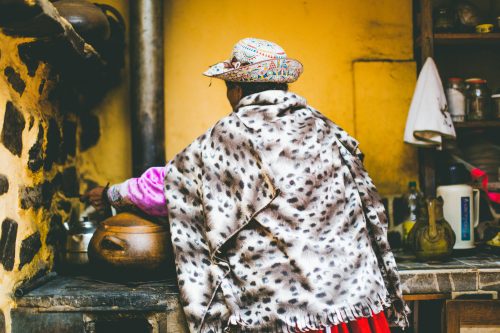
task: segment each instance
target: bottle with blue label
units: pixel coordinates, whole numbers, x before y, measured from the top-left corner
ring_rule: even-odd
[[[447,173],[444,178],[443,184],[437,188],[437,196],[440,196],[444,202],[443,209],[444,217],[449,223],[455,232],[456,238],[454,249],[461,250],[472,249],[475,247],[474,240],[474,228],[477,227],[479,220],[479,190],[473,188],[467,184],[470,175],[463,164],[453,164],[448,168]]]

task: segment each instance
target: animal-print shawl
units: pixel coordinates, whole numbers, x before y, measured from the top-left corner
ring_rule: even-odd
[[[267,91],[242,98],[235,112],[224,118],[175,157],[167,166],[165,188],[181,300],[191,332],[219,332],[226,330],[253,332],[265,331],[274,332],[315,329],[368,316],[388,308],[389,319],[401,326],[407,325],[407,307],[403,301],[396,264],[387,241],[387,220],[380,198],[361,161],[357,142],[338,126],[307,105],[304,99],[290,92]]]

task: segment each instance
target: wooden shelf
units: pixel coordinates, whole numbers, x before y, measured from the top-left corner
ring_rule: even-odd
[[[500,120],[484,120],[482,121],[472,121],[458,122],[454,122],[454,127],[457,128],[469,128],[473,129],[490,128],[500,128]]]
[[[442,5],[442,1],[432,0],[413,0],[413,5],[416,10],[414,14],[415,38],[415,45],[418,49],[415,55],[420,58],[419,67],[424,65],[428,57],[433,57],[442,77],[484,77],[494,90],[500,86],[500,71],[497,60],[500,53],[500,31],[483,34],[474,32],[468,33],[442,33],[433,31],[433,12],[436,6]],[[419,152],[419,178],[421,187],[426,195],[435,195],[436,185],[436,176],[437,160],[441,157],[439,152],[421,148]],[[457,136],[465,136],[469,134],[473,136],[482,134],[474,130],[481,130],[489,135],[499,132],[500,120],[493,120],[489,121],[472,121],[454,124],[457,131]],[[484,6],[480,9],[492,13],[495,9],[491,1],[482,1]]]
[[[500,44],[500,33],[494,32],[496,33],[434,33],[434,43],[438,45],[457,44],[469,44],[480,43],[482,44],[487,43],[496,44],[496,43]]]
[[[437,33],[433,34],[433,40],[435,45],[469,45],[473,44],[488,45],[500,45],[500,33],[496,32],[494,33],[487,33],[483,34],[477,33]],[[419,35],[416,40],[416,45],[421,48],[422,45],[422,39]]]

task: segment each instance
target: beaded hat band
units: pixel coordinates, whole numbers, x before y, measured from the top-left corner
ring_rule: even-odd
[[[252,38],[246,38],[239,41],[234,47],[230,60],[218,63],[210,67],[204,74],[209,77],[219,78],[226,81],[241,82],[266,82],[289,83],[296,81],[303,71],[303,66],[299,61],[288,58],[283,49],[278,45],[272,42],[260,39]]]

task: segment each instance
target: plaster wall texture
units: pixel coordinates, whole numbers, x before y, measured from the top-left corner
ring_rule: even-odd
[[[304,73],[290,88],[307,99],[309,103],[360,140],[361,148],[366,155],[365,164],[383,195],[405,191],[408,181],[417,179],[416,155],[413,148],[403,146],[403,131],[416,77],[412,39],[412,5],[410,0],[370,0],[362,1],[324,0],[256,1],[243,5],[227,0],[210,1],[196,0],[169,0],[165,3],[165,70],[166,140],[167,158],[171,158],[218,120],[232,111],[225,97],[225,86],[222,81],[201,76],[209,65],[229,58],[233,46],[240,38],[255,37],[274,41],[284,48],[288,56],[300,60],[304,66]]]
[[[357,138],[366,157],[365,164],[382,194],[400,193],[406,189],[408,181],[417,179],[417,161],[415,149],[404,144],[402,138],[407,114],[416,78],[412,39],[412,6],[409,0],[356,1],[294,0],[283,2],[256,0],[248,6],[235,6],[234,2],[226,0],[211,1],[197,0],[164,0],[165,52],[165,101],[166,155],[169,160],[231,110],[225,96],[225,86],[222,81],[205,77],[201,74],[210,65],[228,58],[235,42],[244,37],[254,37],[272,40],[283,46],[289,56],[296,58],[304,64],[304,75],[289,87],[306,98],[308,102]],[[97,144],[79,156],[79,167],[85,178],[94,179],[101,184],[120,182],[131,175],[130,113],[128,109],[129,93],[125,80],[96,110],[101,126],[101,138]],[[126,3],[118,0],[100,1],[113,5],[128,18]]]

